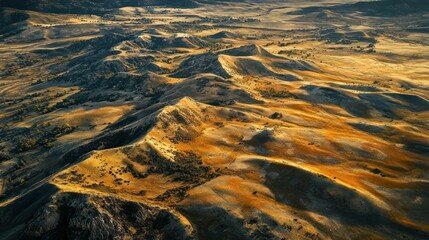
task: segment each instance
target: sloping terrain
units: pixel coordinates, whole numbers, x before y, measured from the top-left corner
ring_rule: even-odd
[[[192,0],[174,0],[176,1],[168,0],[116,0],[112,1],[104,0],[77,0],[73,1],[57,0],[17,0],[16,1],[0,0],[0,7],[16,8],[17,9],[56,13],[97,13],[109,11],[116,8],[132,6],[134,7],[145,6],[157,6],[180,7],[194,7],[198,4]]]
[[[429,13],[426,4],[417,0],[386,0],[374,2],[338,1],[111,1],[1,1],[0,27],[0,239],[429,239],[429,233],[429,81],[429,44],[425,20]]]
[[[362,1],[354,3],[346,3],[341,5],[337,5],[328,7],[309,7],[302,10],[305,12],[309,12],[316,11],[320,9],[328,9],[336,12],[345,13],[351,13],[360,12],[365,15],[374,16],[388,17],[395,16],[399,16],[411,14],[427,13],[429,6],[425,0],[380,0],[378,1]]]

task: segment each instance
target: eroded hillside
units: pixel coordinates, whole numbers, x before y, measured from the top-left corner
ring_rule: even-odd
[[[418,0],[402,1],[385,0],[377,3],[290,1],[188,1],[193,5],[170,5],[170,1],[144,6],[118,1],[89,1],[93,5],[102,4],[102,11],[94,11],[78,0],[71,6],[34,1],[5,5],[1,0],[0,38],[0,239],[425,239],[429,238],[429,139],[429,53],[427,4]],[[403,14],[390,14],[405,9]]]

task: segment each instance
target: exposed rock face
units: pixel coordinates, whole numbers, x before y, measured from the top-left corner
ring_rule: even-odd
[[[129,238],[156,239],[194,239],[192,227],[182,222],[181,217],[167,210],[135,202],[123,200],[113,197],[97,195],[61,192],[53,196],[51,201],[38,210],[34,218],[29,223],[22,239],[105,239],[125,239]]]

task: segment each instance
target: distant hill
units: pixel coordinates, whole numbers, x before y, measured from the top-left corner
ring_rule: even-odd
[[[429,11],[429,0],[381,0],[383,1],[360,2],[353,4],[349,5],[345,5],[338,8],[353,11],[362,11],[367,15],[394,16],[399,15],[403,15],[420,12]]]
[[[29,15],[23,12],[7,9],[0,9],[0,28],[1,28],[10,24],[16,23],[27,20],[29,17]]]
[[[104,12],[110,9],[118,8],[128,6],[164,6],[186,8],[198,6],[193,0],[12,0],[0,0],[0,7],[6,7],[26,10],[30,10],[43,12],[62,13],[89,13]]]
[[[372,16],[384,16],[382,17],[391,16],[398,16],[411,14],[416,13],[429,12],[429,0],[381,0],[379,1],[364,1],[351,4],[346,4],[338,5],[331,7],[309,7],[297,12],[299,14],[304,14],[321,11],[322,10],[329,10],[337,12],[347,13],[354,12],[360,12],[365,15]]]

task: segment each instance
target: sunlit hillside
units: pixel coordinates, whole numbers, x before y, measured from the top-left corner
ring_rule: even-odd
[[[234,0],[133,1],[129,0],[29,0],[0,0],[0,239],[279,239],[429,239],[429,3],[425,0],[385,0],[365,2],[332,0]]]

